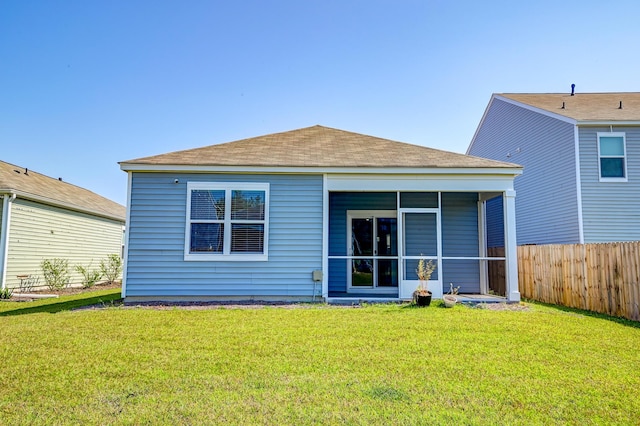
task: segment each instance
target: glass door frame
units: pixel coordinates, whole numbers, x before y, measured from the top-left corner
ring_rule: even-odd
[[[397,210],[347,210],[347,221],[346,225],[347,229],[347,293],[398,293],[401,279],[400,270],[399,254],[400,250],[400,227],[398,221],[398,214]],[[376,242],[377,228],[375,220],[380,218],[392,218],[396,219],[396,255],[388,256],[381,256],[376,254],[361,256],[355,256],[352,252],[352,240],[353,236],[352,219],[374,219],[372,241],[375,247]],[[352,286],[352,266],[354,260],[367,260],[370,259],[374,260],[372,286]],[[378,279],[378,268],[375,266],[378,260],[389,260],[397,262],[397,286],[386,286],[380,287],[377,285]]]

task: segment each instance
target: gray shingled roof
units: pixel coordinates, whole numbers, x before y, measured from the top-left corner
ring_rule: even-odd
[[[640,93],[634,92],[620,92],[618,93],[576,93],[573,97],[569,94],[551,93],[526,94],[526,93],[514,94],[506,93],[497,95],[580,121],[635,121],[640,120]],[[620,102],[622,102],[622,109],[620,109]],[[564,110],[562,107],[564,102]]]
[[[88,190],[60,180],[46,176],[29,169],[0,161],[0,193],[16,193],[19,197],[28,198],[59,205],[83,212],[104,216],[124,221],[126,216],[126,210],[124,206],[92,192]]]
[[[233,166],[266,167],[365,168],[521,168],[518,165],[439,150],[316,125],[311,127],[215,145],[125,161],[120,164],[157,166],[162,165],[181,166]]]

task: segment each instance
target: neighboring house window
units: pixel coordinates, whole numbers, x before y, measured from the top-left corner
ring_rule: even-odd
[[[627,181],[626,166],[626,146],[624,133],[602,133],[598,132],[598,145],[600,181]]]
[[[185,260],[242,260],[246,261],[267,260],[268,225],[269,183],[224,183],[188,182],[185,254]]]

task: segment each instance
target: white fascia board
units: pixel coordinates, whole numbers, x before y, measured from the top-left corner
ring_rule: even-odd
[[[591,120],[585,120],[579,121],[577,123],[578,126],[619,126],[617,127],[624,126],[640,126],[640,121],[636,120],[623,121]]]
[[[16,194],[17,198],[38,202],[39,203],[74,211],[114,220],[124,223],[125,219],[121,217],[115,216],[101,211],[84,208],[69,203],[65,203],[57,200],[17,190],[11,190],[12,193]]]
[[[360,167],[271,167],[236,166],[177,165],[160,165],[126,164],[122,163],[121,170],[132,172],[169,172],[184,173],[188,172],[197,173],[235,173],[258,174],[262,173],[275,174],[353,174],[364,175],[368,174],[383,175],[504,175],[513,176],[522,174],[522,168],[517,167],[491,168],[493,167],[479,168],[405,168],[396,167],[392,168]]]
[[[572,118],[530,105],[511,99],[498,95],[494,95],[494,98],[520,107],[558,120],[575,125],[579,122]]]
[[[477,175],[473,176],[465,175],[398,175],[392,176],[380,174],[376,175],[329,175],[327,179],[327,190],[332,191],[434,191],[457,192],[500,192],[513,190],[514,176],[486,175]]]
[[[492,96],[489,102],[475,131],[471,141],[465,153],[467,155],[469,155],[469,151],[470,152],[473,145],[474,144],[479,131],[482,126],[491,107],[496,95],[492,93]]]

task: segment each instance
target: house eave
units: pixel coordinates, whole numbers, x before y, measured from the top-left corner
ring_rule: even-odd
[[[613,121],[611,120],[581,120],[576,123],[579,126],[640,126],[640,120]]]
[[[201,173],[241,173],[292,174],[366,174],[389,175],[499,175],[516,176],[522,174],[522,168],[516,167],[453,167],[431,168],[373,167],[285,167],[241,166],[195,165],[158,165],[123,163],[119,165],[124,172],[152,172]]]
[[[125,219],[116,215],[109,214],[102,211],[84,208],[70,203],[63,202],[53,199],[10,188],[0,188],[0,195],[4,194],[8,194],[10,195],[15,194],[17,198],[28,200],[56,207],[100,217],[113,220],[124,223]]]

